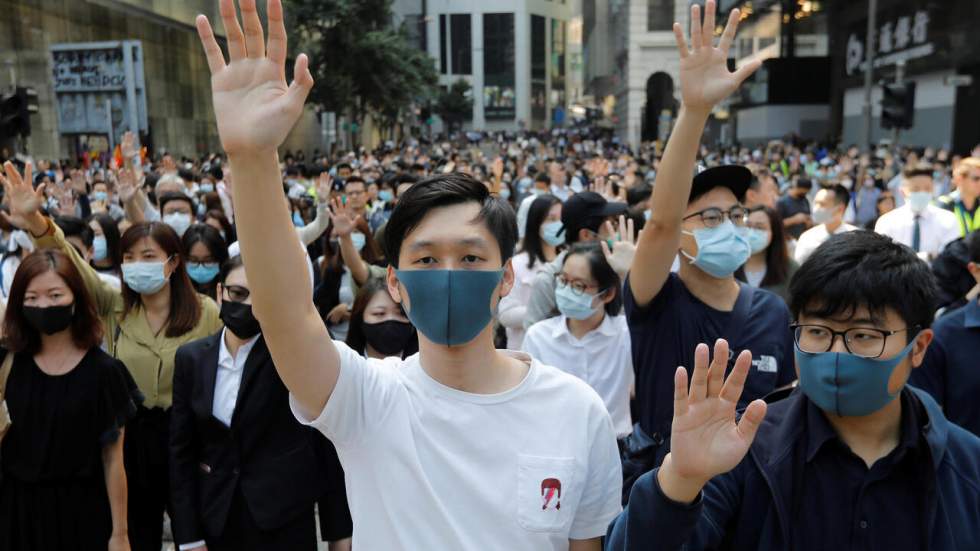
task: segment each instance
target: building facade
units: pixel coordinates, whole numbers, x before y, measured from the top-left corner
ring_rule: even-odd
[[[8,147],[42,158],[70,158],[87,151],[108,147],[109,122],[99,126],[111,116],[115,141],[129,128],[130,110],[123,98],[128,83],[115,52],[122,43],[138,45],[136,67],[145,86],[135,90],[141,106],[137,112],[142,143],[156,151],[165,148],[177,154],[194,155],[220,149],[210,96],[210,74],[194,26],[194,17],[201,12],[213,20],[218,19],[217,1],[201,0],[0,0],[0,83],[0,88],[7,89],[11,85],[32,87],[37,91],[39,111],[31,117],[31,135],[24,141],[6,139]],[[109,114],[104,108],[109,99]]]

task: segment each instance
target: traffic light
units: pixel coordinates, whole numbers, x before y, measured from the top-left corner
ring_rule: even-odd
[[[13,93],[5,95],[0,101],[0,138],[22,135],[29,136],[31,131],[30,116],[38,111],[37,94],[33,88],[23,87],[18,87]]]
[[[909,82],[882,84],[883,97],[882,101],[881,126],[886,129],[907,129],[912,127],[914,123],[914,107],[916,84],[913,80]]]

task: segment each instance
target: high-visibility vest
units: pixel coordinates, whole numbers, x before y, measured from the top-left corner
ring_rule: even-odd
[[[969,234],[980,229],[980,215],[973,217],[963,206],[962,202],[958,201],[954,204],[954,214],[956,215],[960,230],[961,237],[964,237]]]

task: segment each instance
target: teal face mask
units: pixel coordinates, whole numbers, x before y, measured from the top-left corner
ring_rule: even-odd
[[[552,222],[547,222],[541,226],[540,234],[543,240],[551,246],[556,247],[566,242],[563,231],[564,227],[561,221],[550,221]]]
[[[96,191],[94,192],[93,193],[93,198],[95,201],[102,202],[106,201],[108,197],[107,192],[103,191]]]
[[[725,220],[721,225],[713,228],[700,228],[686,234],[694,236],[698,248],[697,255],[692,257],[682,249],[681,253],[694,265],[715,278],[728,278],[751,257],[751,249],[747,240],[733,223],[729,220]]]
[[[413,325],[429,340],[442,346],[458,346],[470,342],[486,328],[493,316],[490,304],[494,292],[501,281],[503,270],[487,271],[465,270],[395,270],[396,276],[406,289],[409,299],[408,316]]]
[[[392,191],[386,189],[384,190],[380,190],[378,194],[379,199],[384,202],[391,202],[394,198]]]
[[[795,347],[795,357],[799,371],[799,385],[804,394],[821,410],[841,416],[865,416],[881,409],[897,396],[888,392],[888,381],[898,364],[908,356],[915,342],[914,338],[897,356],[887,360],[864,358],[853,354],[836,352],[806,353]]]
[[[187,263],[187,271],[189,276],[195,283],[203,285],[211,282],[216,278],[220,271],[220,267],[218,263]]]

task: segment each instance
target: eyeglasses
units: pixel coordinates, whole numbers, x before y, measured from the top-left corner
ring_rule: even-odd
[[[698,216],[706,228],[712,228],[720,226],[724,221],[726,217],[730,220],[737,226],[743,226],[749,214],[749,210],[740,206],[736,206],[726,211],[715,207],[708,208],[694,213],[684,217],[683,221]]]
[[[228,286],[224,286],[223,291],[232,302],[243,302],[249,298],[250,294],[250,290],[244,287],[235,285]]]
[[[804,353],[820,353],[829,352],[833,347],[838,336],[843,337],[845,348],[849,353],[866,358],[878,358],[883,354],[888,337],[908,330],[908,328],[893,331],[862,327],[850,328],[844,331],[835,331],[827,326],[806,324],[793,324],[789,327],[794,331],[795,344]]]
[[[556,281],[559,286],[569,287],[575,295],[582,296],[586,294],[588,289],[599,288],[594,285],[587,285],[578,281],[570,281],[564,274],[560,273],[555,276]],[[602,293],[602,290],[598,291]]]

